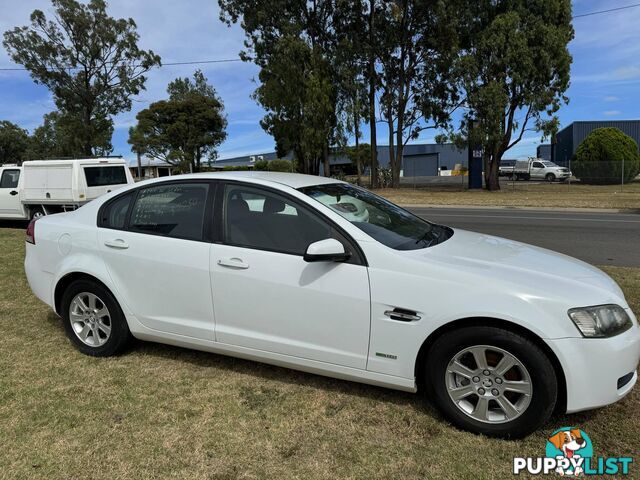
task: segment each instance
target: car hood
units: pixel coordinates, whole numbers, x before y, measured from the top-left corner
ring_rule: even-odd
[[[503,281],[510,286],[517,285],[524,287],[523,289],[547,295],[589,298],[592,304],[612,302],[626,304],[622,291],[610,277],[600,270],[580,260],[542,248],[515,241],[489,235],[456,229],[452,237],[438,246],[412,251],[419,260],[442,266],[470,276],[472,281],[497,282]]]

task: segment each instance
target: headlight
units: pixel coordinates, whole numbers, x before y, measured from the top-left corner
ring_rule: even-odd
[[[597,306],[570,309],[567,313],[584,337],[598,338],[614,336],[627,330],[632,327],[632,320],[624,309],[617,305],[601,305]]]

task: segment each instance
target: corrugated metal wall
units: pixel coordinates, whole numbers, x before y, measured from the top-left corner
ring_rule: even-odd
[[[536,156],[539,158],[546,160],[551,161],[551,144],[542,144],[537,147],[537,151]]]
[[[640,147],[640,120],[617,121],[613,120],[611,121],[580,121],[572,123],[556,135],[556,163],[566,166],[579,145],[590,132],[598,128],[612,127],[620,130],[634,139]]]
[[[410,144],[405,146],[403,153],[404,159],[418,155],[434,155],[439,154],[439,166],[443,166],[450,170],[457,164],[467,165],[468,157],[468,153],[467,149],[459,150],[452,144]],[[389,165],[389,153],[388,146],[378,146],[378,161],[381,166],[386,167]]]

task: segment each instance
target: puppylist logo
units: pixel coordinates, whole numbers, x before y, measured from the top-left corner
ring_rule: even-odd
[[[547,440],[546,445],[545,457],[515,457],[513,463],[513,474],[519,474],[525,472],[535,475],[559,474],[561,476],[603,475],[628,475],[633,461],[632,457],[594,457],[591,439],[583,430],[571,427],[562,427],[554,432]]]

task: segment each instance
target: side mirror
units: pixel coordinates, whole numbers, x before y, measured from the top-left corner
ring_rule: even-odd
[[[350,257],[350,253],[346,252],[342,243],[335,239],[331,238],[312,243],[308,246],[303,259],[307,262],[316,262],[320,261],[337,262],[342,262],[348,260]]]

